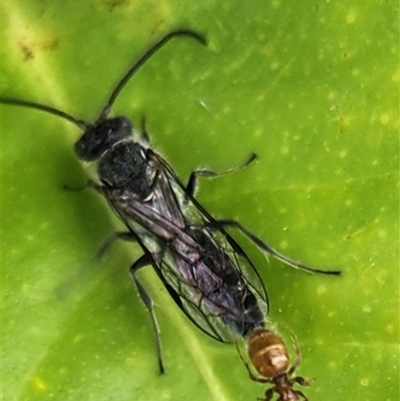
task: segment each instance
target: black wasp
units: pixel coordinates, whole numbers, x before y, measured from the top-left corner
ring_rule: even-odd
[[[208,170],[198,170],[191,173],[188,183],[184,185],[167,162],[149,147],[149,138],[144,128],[134,135],[131,121],[124,116],[110,117],[110,111],[119,94],[135,73],[155,53],[174,37],[188,37],[206,46],[205,38],[191,30],[180,30],[171,32],[154,45],[127,71],[111,94],[97,119],[92,123],[85,122],[55,108],[29,101],[5,97],[0,97],[0,103],[37,109],[70,121],[84,131],[75,145],[75,151],[81,160],[97,164],[97,181],[88,183],[105,197],[113,210],[125,224],[127,231],[114,233],[101,248],[100,254],[116,239],[136,241],[144,253],[130,268],[131,275],[150,314],[156,337],[160,372],[164,371],[157,325],[152,300],[136,276],[136,272],[142,267],[152,265],[172,298],[194,324],[210,336],[222,342],[233,342],[237,336],[245,336],[264,325],[264,318],[268,311],[268,300],[264,286],[254,266],[238,243],[226,232],[225,228],[232,227],[239,229],[263,250],[285,263],[308,271],[339,274],[335,271],[327,272],[309,268],[280,254],[235,221],[230,220],[216,221],[194,197],[197,176],[214,177],[218,174]],[[245,165],[254,159],[254,154]]]

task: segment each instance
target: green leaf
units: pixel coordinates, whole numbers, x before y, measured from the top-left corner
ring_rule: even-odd
[[[202,183],[198,198],[215,217],[236,218],[286,255],[317,267],[343,269],[343,277],[311,276],[266,259],[247,240],[238,235],[265,280],[271,304],[270,324],[287,338],[291,330],[296,334],[304,358],[298,374],[316,379],[312,386],[304,390],[310,400],[399,400],[399,191],[399,122],[398,3],[393,1],[347,2],[218,1],[187,2],[173,1],[103,1],[80,2],[4,0],[2,4],[2,94],[44,103],[86,120],[94,120],[118,79],[151,44],[175,28],[191,28],[207,36],[207,48],[189,39],[174,39],[148,62],[122,92],[113,110],[128,116],[137,124],[144,115],[154,148],[170,162],[184,181],[194,168],[206,166],[221,172],[241,163],[253,150],[259,154],[259,162],[242,172]],[[93,256],[104,238],[121,226],[97,193],[64,191],[63,185],[82,186],[88,177],[71,149],[79,134],[75,126],[47,114],[5,105],[1,106],[2,149],[2,383],[4,400],[152,400],[157,399],[250,400],[262,397],[267,386],[250,381],[233,345],[219,344],[197,330],[174,304],[150,268],[140,273],[156,303],[167,373],[163,378],[158,376],[152,329],[148,316],[129,277],[128,267],[141,253],[135,244],[116,244],[101,264]]]

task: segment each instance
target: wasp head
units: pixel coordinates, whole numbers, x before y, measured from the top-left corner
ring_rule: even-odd
[[[106,151],[125,138],[129,138],[132,134],[132,126],[130,120],[125,117],[116,117],[109,119],[103,119],[98,121],[92,125],[88,126],[79,140],[75,144],[74,148],[79,158],[85,161],[94,161],[99,159]]]

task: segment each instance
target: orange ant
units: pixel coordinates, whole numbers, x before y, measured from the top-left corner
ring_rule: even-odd
[[[248,370],[250,378],[254,381],[262,383],[270,383],[274,386],[266,390],[265,397],[258,400],[266,401],[270,401],[276,392],[279,396],[278,401],[308,401],[307,397],[300,391],[292,389],[295,383],[304,386],[309,386],[312,381],[298,376],[292,376],[301,362],[301,354],[297,343],[293,337],[297,356],[295,362],[289,367],[290,360],[287,349],[281,337],[273,331],[263,328],[258,328],[250,334],[248,341],[248,356],[258,374],[259,375],[255,375],[247,362],[245,361],[238,347],[239,355]]]

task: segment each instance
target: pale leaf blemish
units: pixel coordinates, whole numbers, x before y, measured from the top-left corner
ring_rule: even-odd
[[[385,113],[380,116],[380,121],[382,125],[387,125],[390,119],[389,115],[386,113]]]
[[[80,343],[82,340],[83,339],[82,335],[78,335],[74,337],[73,342],[76,343]]]
[[[30,284],[24,283],[21,287],[21,291],[27,293],[31,291],[31,287]]]
[[[370,379],[367,377],[365,377],[361,379],[360,382],[361,386],[366,387],[368,387],[370,384]]]
[[[171,394],[169,390],[168,389],[164,389],[160,395],[159,399],[160,398],[162,400],[170,400],[171,398]]]
[[[126,358],[125,359],[125,365],[128,366],[134,366],[136,361],[137,361],[137,356],[136,358],[131,356],[130,356]]]
[[[281,1],[277,0],[273,0],[275,1],[272,1],[271,5],[273,9],[278,9],[281,5]]]
[[[253,137],[258,138],[262,137],[263,135],[263,131],[264,133],[263,129],[260,128],[256,129],[256,130],[253,135]]]
[[[346,15],[346,23],[351,24],[353,24],[355,21],[357,16],[357,12],[353,9],[354,10],[350,10]]]
[[[329,92],[328,95],[328,100],[332,100],[336,98],[336,96],[335,92]]]
[[[366,313],[371,313],[371,307],[369,305],[365,305],[362,309],[363,312]]]
[[[316,291],[317,295],[321,296],[322,295],[326,293],[327,291],[327,287],[325,285],[321,285],[317,287]]]
[[[280,67],[280,63],[276,61],[272,63],[270,67],[271,71],[275,71],[276,70]]]
[[[226,106],[225,107],[221,109],[220,113],[218,113],[218,116],[224,115],[228,115],[229,114],[231,109],[229,108],[231,107]]]
[[[349,150],[345,149],[341,151],[340,150],[339,156],[341,159],[345,158],[347,156],[348,152],[348,151]]]
[[[289,152],[289,148],[287,146],[283,146],[285,147],[282,147],[281,151],[281,155],[283,155],[283,156],[288,154]]]
[[[284,240],[280,242],[279,247],[282,249],[286,249],[288,246],[288,242],[285,240]]]
[[[384,230],[379,230],[378,235],[380,238],[386,238],[387,236],[387,232]]]
[[[388,274],[386,270],[382,269],[376,273],[375,278],[376,282],[380,284],[378,285],[385,286],[388,279]]]
[[[353,199],[349,199],[345,200],[345,206],[350,207],[353,205]]]
[[[38,390],[43,391],[47,390],[48,387],[46,383],[42,378],[38,377],[33,377],[32,380],[33,387]]]
[[[50,224],[48,221],[44,221],[46,222],[41,223],[39,228],[41,229],[39,230],[45,231],[52,226]]]

